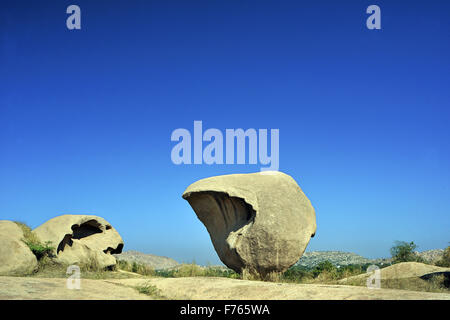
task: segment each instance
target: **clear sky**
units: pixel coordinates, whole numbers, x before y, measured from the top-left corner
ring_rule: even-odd
[[[94,214],[104,217],[119,231],[125,242],[125,248],[171,257],[181,262],[220,263],[206,230],[181,194],[188,185],[199,179],[220,174],[257,172],[262,165],[174,165],[170,156],[174,143],[170,139],[173,130],[183,127],[193,132],[193,120],[202,120],[204,128],[279,129],[279,168],[297,181],[316,209],[318,230],[306,250],[331,250],[352,251],[368,257],[389,256],[389,249],[395,240],[415,241],[421,250],[447,247],[450,240],[450,1],[265,1],[234,0],[86,1],[2,1],[0,5],[0,219],[21,220],[34,227],[59,214]],[[81,9],[81,30],[67,30],[66,7],[76,3]],[[381,30],[368,30],[366,8],[375,3],[381,8]]]

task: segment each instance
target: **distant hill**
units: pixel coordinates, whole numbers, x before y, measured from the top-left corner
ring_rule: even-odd
[[[147,254],[132,250],[130,250],[120,253],[122,254],[114,254],[117,260],[121,260],[126,261],[131,263],[134,262],[144,264],[152,267],[157,270],[162,269],[166,269],[174,267],[180,264],[173,259],[167,257],[159,256],[151,254]]]
[[[443,249],[432,249],[434,250],[429,250],[421,252],[415,252],[415,253],[426,261],[430,263],[434,263],[441,259],[443,257],[444,251]]]
[[[353,264],[365,264],[370,263],[377,264],[386,263],[390,263],[390,259],[370,259],[366,258],[354,253],[349,252],[333,251],[314,251],[310,252],[305,252],[296,265],[300,266],[309,267],[313,267],[321,262],[329,260],[333,264],[337,266],[343,266]]]
[[[314,251],[310,252],[305,252],[296,265],[300,266],[309,267],[313,267],[322,262],[327,260],[337,266],[343,266],[353,264],[390,264],[392,260],[391,258],[384,258],[372,259],[366,258],[357,254],[349,252],[333,251]],[[419,256],[429,263],[434,263],[442,258],[444,250],[442,249],[434,249],[421,252],[414,252]]]
[[[355,253],[350,252],[332,251],[314,251],[310,252],[305,252],[296,265],[311,268],[324,261],[329,261],[337,266],[343,266],[353,264],[390,264],[392,259],[388,258],[369,259]],[[124,260],[132,263],[133,261],[151,266],[155,269],[167,269],[175,267],[179,265],[179,263],[173,259],[166,257],[142,253],[134,250],[130,250],[119,254],[113,254],[119,260]],[[442,257],[444,250],[442,249],[435,249],[415,253],[428,262],[433,263],[437,261]]]

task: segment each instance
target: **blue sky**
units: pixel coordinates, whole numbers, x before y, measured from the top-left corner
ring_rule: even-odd
[[[174,165],[171,160],[171,132],[179,127],[193,131],[193,120],[202,120],[204,128],[280,129],[280,170],[293,176],[316,208],[318,230],[306,250],[331,250],[352,251],[368,257],[389,256],[389,249],[395,240],[415,241],[421,250],[446,247],[450,240],[450,144],[450,1],[249,1],[245,0],[131,1],[8,1],[0,2],[0,219],[22,220],[34,227],[59,214],[94,214],[104,217],[116,227],[125,241],[125,250],[133,249],[174,258],[181,262],[220,263],[206,230],[181,194],[188,185],[199,179],[215,175],[259,171],[261,165]],[[365,9],[373,3],[381,7],[382,30],[367,30]],[[67,30],[66,9],[72,3],[81,7],[81,30]]]

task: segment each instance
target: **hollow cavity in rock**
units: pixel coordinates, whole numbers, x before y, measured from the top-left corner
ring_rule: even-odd
[[[246,229],[253,223],[256,213],[252,206],[243,199],[238,197],[230,197],[227,193],[208,191],[191,193],[187,199],[197,215],[199,219],[206,227],[210,235],[213,245],[221,260],[225,264],[239,273],[245,265],[237,251],[238,246],[241,239],[245,234]]]

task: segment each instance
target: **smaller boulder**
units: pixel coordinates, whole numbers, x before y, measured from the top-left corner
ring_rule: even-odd
[[[100,217],[92,215],[61,215],[46,222],[35,229],[34,232],[39,238],[44,243],[49,241],[55,249],[56,261],[66,264],[82,264],[102,269],[114,266],[117,262],[113,254],[121,253],[124,245],[122,238],[116,230],[104,219]]]
[[[23,275],[31,273],[37,268],[38,264],[37,260],[35,256],[23,240],[23,231],[17,224],[11,221],[4,220],[0,220],[0,275]]]

